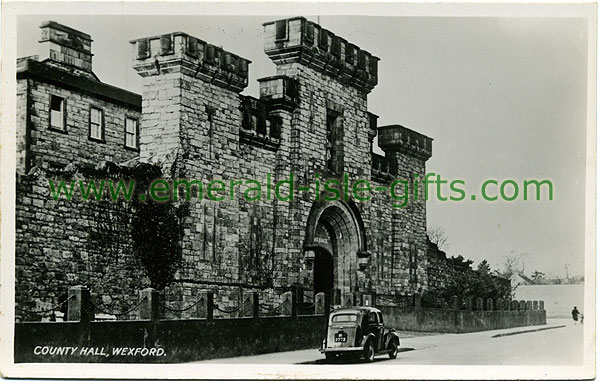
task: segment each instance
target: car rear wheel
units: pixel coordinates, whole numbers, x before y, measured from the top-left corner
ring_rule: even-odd
[[[364,352],[365,361],[368,362],[372,362],[374,361],[375,353],[374,347],[372,341],[370,341],[366,344]]]
[[[397,358],[398,350],[398,343],[396,340],[392,340],[388,345],[388,354],[390,359],[395,359]]]
[[[333,353],[326,353],[325,356],[326,362],[332,362],[335,358],[335,354]]]

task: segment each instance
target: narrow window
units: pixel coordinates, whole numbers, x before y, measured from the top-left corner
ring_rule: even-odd
[[[65,99],[54,95],[51,95],[50,102],[50,127],[63,131],[65,130]]]
[[[410,248],[409,257],[409,273],[410,277],[409,278],[410,282],[415,283],[417,283],[418,280],[417,275],[417,268],[418,268],[416,255],[417,257],[417,252],[416,245],[412,244],[411,244]]]
[[[273,138],[278,139],[281,137],[282,121],[280,117],[272,117],[270,124],[270,136]]]
[[[130,117],[126,117],[125,122],[125,146],[129,148],[137,149],[139,145],[139,131],[138,120]]]
[[[90,107],[90,117],[89,136],[91,139],[98,140],[104,140],[104,134],[103,127],[104,123],[103,118],[103,112],[100,108]]]
[[[215,126],[215,112],[216,112],[215,108],[209,106],[205,106],[205,112],[206,112],[209,125],[208,127],[209,149],[209,158],[213,157],[212,153],[213,149],[213,137]]]
[[[208,253],[210,249],[210,243],[209,228],[207,222],[208,216],[209,218],[207,211],[207,207],[205,204],[203,207],[203,213],[202,218],[203,222],[202,239],[202,259],[207,259],[208,257]]]

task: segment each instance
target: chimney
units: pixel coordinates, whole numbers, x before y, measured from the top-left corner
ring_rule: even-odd
[[[92,61],[91,44],[92,40],[90,35],[71,28],[53,21],[47,21],[40,24],[41,32],[39,61],[48,60],[90,73],[92,72]]]

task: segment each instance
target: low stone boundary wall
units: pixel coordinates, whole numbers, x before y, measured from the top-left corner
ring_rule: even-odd
[[[15,362],[79,362],[172,363],[275,352],[319,347],[325,331],[325,316],[238,318],[209,320],[199,319],[148,321],[94,321],[86,323],[78,322],[27,322],[15,324]]]
[[[386,325],[400,330],[430,332],[461,333],[517,327],[546,324],[546,310],[509,310],[487,311],[476,311],[430,308],[419,308],[411,307],[405,308],[389,306],[379,306],[383,314]]]
[[[111,316],[128,319],[131,315],[135,315],[135,320],[96,320],[95,305],[91,299],[90,290],[82,286],[74,286],[69,289],[68,298],[60,304],[66,304],[66,321],[15,322],[15,362],[107,362],[140,363],[173,363],[312,348],[318,348],[325,336],[326,318],[330,309],[329,297],[322,292],[312,296],[297,290],[284,292],[277,300],[261,300],[258,292],[248,294],[244,302],[235,307],[217,305],[212,291],[201,292],[196,301],[183,308],[175,309],[160,300],[159,292],[153,289],[141,290],[138,303],[127,311]],[[174,319],[163,319],[158,311],[162,308],[169,312],[194,311],[202,318]],[[298,302],[299,293],[314,303]]]

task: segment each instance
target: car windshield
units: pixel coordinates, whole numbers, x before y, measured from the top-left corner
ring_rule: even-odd
[[[337,314],[339,315],[334,315],[332,319],[333,322],[355,322],[357,319],[357,315],[355,314]]]

